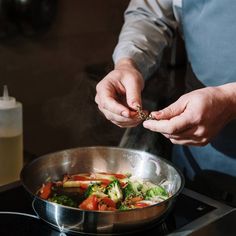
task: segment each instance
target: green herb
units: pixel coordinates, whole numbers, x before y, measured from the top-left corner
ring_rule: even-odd
[[[65,195],[60,195],[54,194],[53,197],[49,198],[48,200],[55,203],[67,206],[73,207],[77,207],[77,203],[72,199],[69,197]]]

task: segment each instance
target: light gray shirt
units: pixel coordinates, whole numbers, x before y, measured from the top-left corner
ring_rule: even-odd
[[[114,63],[123,58],[132,58],[136,63],[144,78],[146,78],[153,73],[154,70],[159,66],[162,54],[164,48],[171,45],[173,39],[177,28],[179,25],[181,27],[182,0],[131,0],[129,5],[125,13],[125,21],[120,34],[118,43],[114,51],[113,58]]]

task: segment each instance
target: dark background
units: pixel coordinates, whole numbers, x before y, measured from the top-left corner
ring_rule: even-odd
[[[94,102],[95,88],[96,84],[112,66],[111,56],[117,41],[119,32],[123,22],[123,13],[128,4],[129,0],[58,0],[53,7],[53,16],[48,24],[42,25],[33,22],[36,13],[24,9],[35,7],[31,4],[27,6],[13,6],[18,1],[11,1],[13,5],[0,8],[0,92],[4,84],[8,85],[9,93],[19,101],[23,103],[24,145],[26,151],[38,155],[71,147],[97,145],[117,145],[124,130],[115,126],[106,120],[98,111]],[[44,1],[46,5],[48,1]]]

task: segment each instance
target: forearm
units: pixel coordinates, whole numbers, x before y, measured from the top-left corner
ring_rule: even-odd
[[[160,1],[152,0],[145,1],[141,0],[133,0],[130,4],[125,14],[125,23],[123,27],[120,35],[119,40],[114,52],[113,57],[115,64],[123,58],[132,58],[137,66],[141,72],[144,78],[147,78],[156,68],[161,60],[163,49],[167,46],[171,44],[173,33],[177,26],[176,22],[174,20],[171,4],[170,4],[164,8],[160,5]]]

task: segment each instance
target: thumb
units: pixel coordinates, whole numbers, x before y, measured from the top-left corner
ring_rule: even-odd
[[[152,112],[151,114],[154,119],[161,120],[168,120],[176,116],[180,115],[184,111],[186,107],[186,103],[180,100],[177,100],[177,101],[173,103],[167,107],[163,109],[156,112]]]

